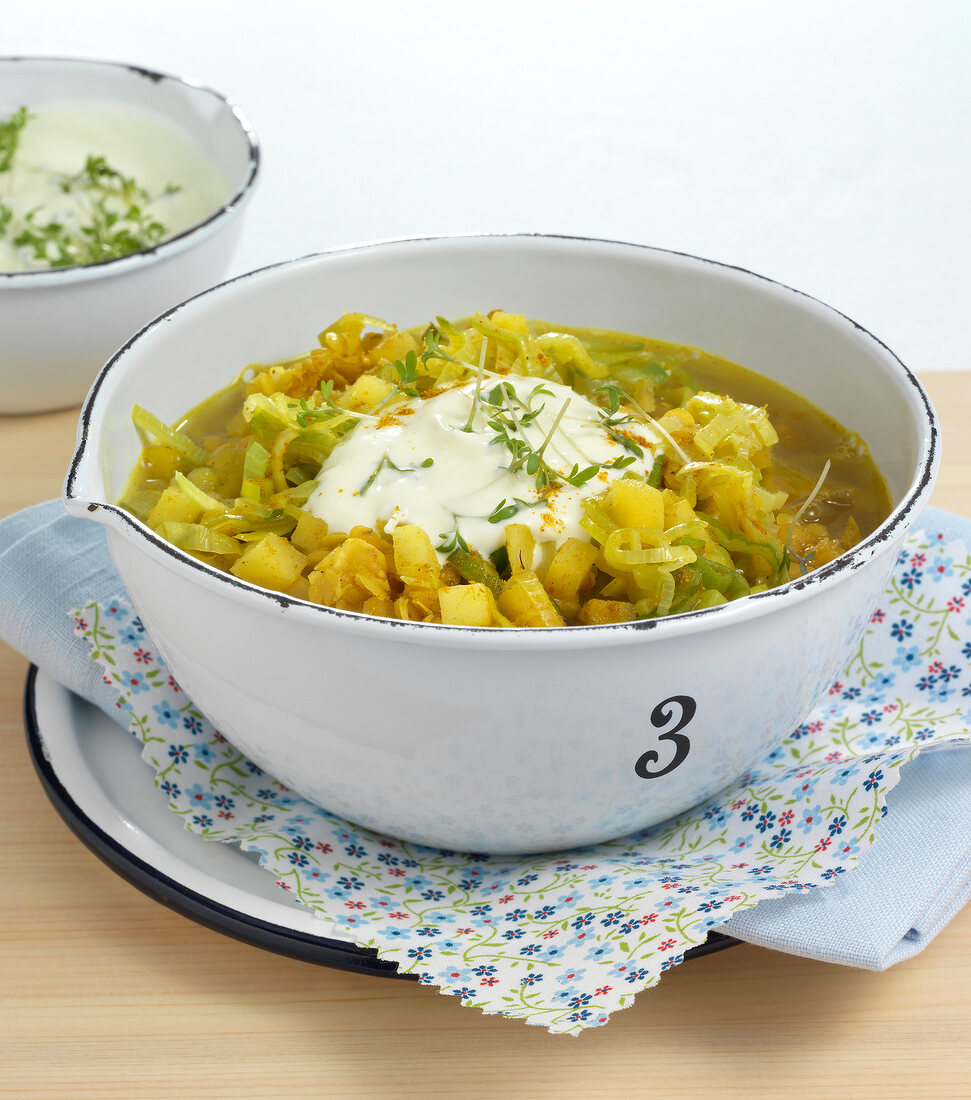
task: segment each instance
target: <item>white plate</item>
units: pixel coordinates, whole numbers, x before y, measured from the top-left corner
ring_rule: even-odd
[[[155,789],[150,769],[140,758],[140,744],[100,710],[76,696],[39,669],[31,668],[27,678],[24,709],[28,746],[44,790],[71,830],[112,869],[152,898],[200,923],[247,943],[308,962],[370,974],[413,979],[414,975],[398,975],[397,964],[379,959],[374,951],[336,938],[331,923],[290,899],[258,864],[257,858],[234,845],[210,842],[187,831]],[[686,958],[701,956],[738,942],[718,933],[686,953]]]
[[[25,688],[25,723],[29,748],[44,790],[73,832],[112,869],[154,899],[200,923],[251,944],[314,963],[399,978],[396,964],[378,959],[375,952],[333,937],[331,924],[290,899],[259,866],[256,857],[243,852],[235,845],[207,842],[186,830],[155,789],[149,767],[141,760],[139,743],[97,708],[80,699],[44,673],[32,667]]]

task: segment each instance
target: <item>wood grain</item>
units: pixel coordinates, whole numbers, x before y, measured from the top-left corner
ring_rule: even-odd
[[[639,1097],[967,1097],[971,1088],[971,909],[962,912],[921,955],[881,974],[832,966],[743,946],[681,966],[607,1025],[573,1039],[481,1014],[417,985],[317,968],[246,947],[168,911],[119,879],[76,841],[41,792],[24,750],[21,702],[27,662],[0,642],[0,735],[4,749],[0,796],[4,824],[0,859],[0,1098],[249,1097],[553,1097],[568,1100]],[[0,421],[0,516],[59,494],[74,439],[76,411]],[[942,421],[943,465],[933,504],[971,517],[971,373],[924,376]]]

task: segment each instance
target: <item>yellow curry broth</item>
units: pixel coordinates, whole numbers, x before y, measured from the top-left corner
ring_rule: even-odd
[[[497,311],[478,320],[404,332],[373,318],[349,314],[321,333],[321,347],[289,361],[248,367],[238,380],[195,408],[169,434],[136,418],[147,439],[122,503],[186,552],[252,583],[332,607],[407,620],[494,626],[542,626],[620,622],[712,606],[778,583],[833,559],[876,527],[890,510],[887,490],[862,441],[796,393],[700,350],[618,333],[547,325]],[[522,523],[509,522],[502,550],[485,557],[459,539],[443,561],[428,532],[407,524],[336,531],[303,507],[322,460],[353,428],[355,414],[380,410],[409,393],[416,402],[473,376],[479,354],[489,370],[558,378],[599,403],[610,384],[622,395],[620,441],[637,451],[638,423],[659,425],[690,465],[668,452],[652,478],[590,479],[586,539],[567,538],[560,546],[538,542]],[[736,486],[698,498],[708,481],[684,475],[704,465],[699,447],[703,427],[719,412],[739,429],[717,445],[711,460],[748,478],[746,504]],[[828,459],[831,465],[822,486],[793,525]],[[749,442],[733,456],[728,445],[748,432]],[[449,350],[443,358],[428,354],[433,346]],[[542,492],[555,495],[556,481]]]

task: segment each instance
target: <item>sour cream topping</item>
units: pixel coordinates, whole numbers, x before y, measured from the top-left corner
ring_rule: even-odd
[[[462,384],[433,396],[401,401],[375,417],[364,419],[332,452],[323,465],[306,508],[329,524],[330,531],[349,531],[357,525],[375,528],[383,521],[389,531],[399,523],[422,526],[436,546],[447,542],[455,529],[473,549],[487,555],[504,544],[504,528],[509,522],[528,525],[538,543],[552,541],[558,545],[570,537],[589,539],[580,526],[584,499],[602,492],[613,479],[629,471],[646,478],[663,440],[647,423],[626,424],[620,430],[631,435],[644,456],[639,458],[604,429],[602,410],[566,385],[533,377],[488,375],[480,392],[487,393],[499,382],[511,385],[522,404],[541,412],[517,433],[535,452],[541,448],[565,403],[567,407],[543,452],[544,461],[561,476],[598,464],[599,472],[580,487],[558,479],[545,493],[536,489],[535,478],[524,469],[509,471],[514,456],[489,423],[495,408],[480,404],[467,430],[476,390],[475,383]],[[519,508],[515,514],[490,523],[501,503]],[[634,460],[620,469],[607,465],[626,457]]]

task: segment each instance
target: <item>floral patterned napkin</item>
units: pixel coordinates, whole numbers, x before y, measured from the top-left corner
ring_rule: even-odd
[[[759,766],[703,805],[650,830],[582,850],[522,858],[439,851],[393,840],[354,825],[298,797],[235,750],[186,697],[166,668],[127,599],[89,603],[73,613],[75,634],[86,639],[107,683],[113,684],[162,797],[194,834],[259,853],[261,864],[284,890],[332,921],[338,936],[367,947],[465,1004],[571,1035],[605,1022],[734,915],[778,896],[816,891],[851,873],[877,837],[902,766],[929,746],[971,740],[971,560],[963,543],[940,535],[910,537],[855,655],[810,716]]]

